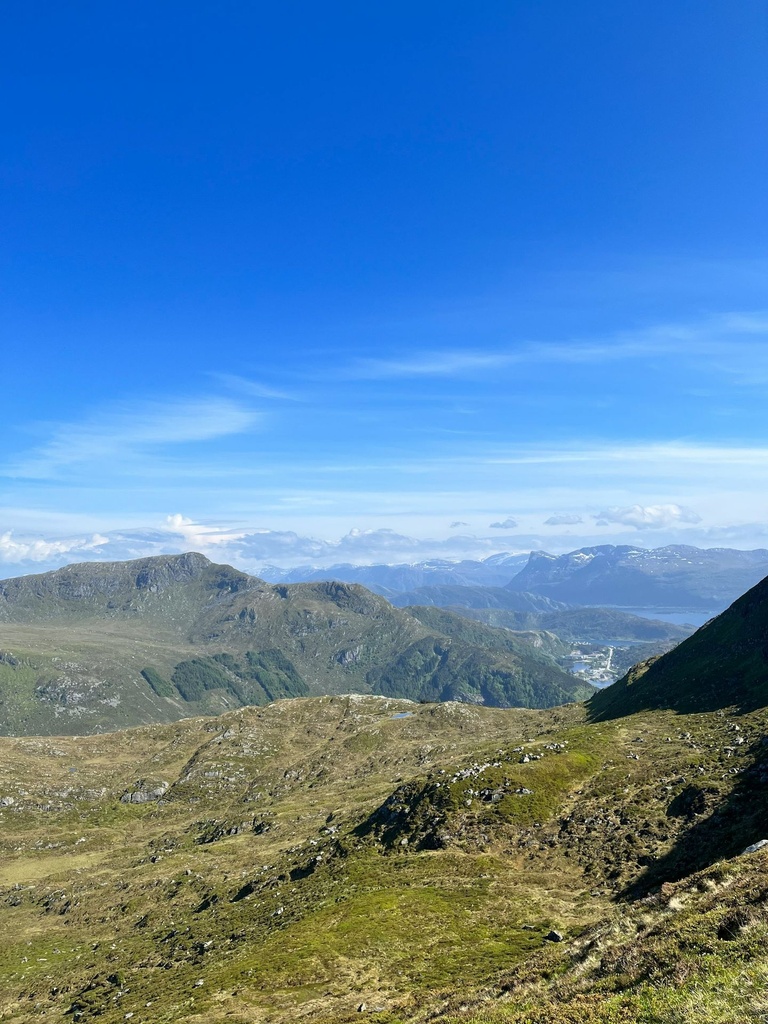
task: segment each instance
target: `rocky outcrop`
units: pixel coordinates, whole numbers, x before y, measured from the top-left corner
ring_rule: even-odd
[[[140,804],[159,800],[164,797],[169,788],[169,784],[164,781],[160,781],[138,780],[135,784],[135,788],[127,791],[121,795],[120,799],[121,803]]]

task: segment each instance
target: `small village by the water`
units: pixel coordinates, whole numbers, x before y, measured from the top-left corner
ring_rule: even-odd
[[[573,674],[597,687],[607,686],[616,681],[622,673],[622,669],[615,663],[615,646],[608,645],[604,646],[584,643],[574,645],[564,660],[565,665]]]

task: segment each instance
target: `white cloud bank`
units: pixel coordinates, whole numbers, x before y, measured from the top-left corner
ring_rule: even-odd
[[[72,561],[74,555],[98,555],[105,545],[109,545],[109,538],[95,533],[89,538],[66,538],[54,540],[48,540],[41,538],[16,538],[11,531],[7,531],[0,536],[0,563],[48,563],[62,558],[66,561]]]
[[[498,542],[492,539],[456,535],[443,540],[413,538],[390,529],[352,530],[338,540],[327,540],[302,535],[290,530],[242,529],[196,522],[180,514],[167,517],[164,528],[112,531],[87,537],[68,537],[53,539],[15,536],[9,532],[0,536],[0,575],[9,576],[42,571],[79,561],[117,561],[162,554],[173,554],[193,550],[203,553],[214,561],[232,564],[247,571],[258,573],[259,568],[268,565],[287,567],[309,564],[324,566],[342,562],[361,564],[380,562],[413,562],[436,557],[459,559],[466,557],[484,557],[499,551]]]
[[[701,516],[692,509],[673,504],[662,504],[649,506],[634,505],[625,507],[611,507],[604,510],[594,517],[599,525],[610,524],[616,524],[633,527],[640,530],[668,528],[677,524],[697,524],[703,521]]]

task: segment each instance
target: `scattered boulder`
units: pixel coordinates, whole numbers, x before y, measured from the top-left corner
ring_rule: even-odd
[[[564,936],[559,932],[555,930],[551,930],[546,936],[544,936],[545,941],[549,941],[558,943],[564,941]]]

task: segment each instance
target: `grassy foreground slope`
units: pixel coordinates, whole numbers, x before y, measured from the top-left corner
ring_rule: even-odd
[[[195,714],[217,714],[231,708],[309,694],[369,692],[431,700],[458,700],[504,706],[551,706],[590,695],[590,689],[532,647],[471,643],[431,628],[358,585],[326,582],[274,586],[194,553],[124,562],[74,565],[49,573],[0,582],[0,734],[76,734],[100,732],[143,723],[172,721]]]
[[[768,966],[768,851],[739,855],[764,836],[768,810],[767,710],[680,715],[664,709],[593,723],[582,704],[548,710],[493,709],[453,703],[424,705],[367,695],[284,700],[270,706],[94,737],[0,739],[0,917],[6,938],[0,951],[0,1019],[26,1024],[43,1020],[166,1022],[339,1022],[367,1019],[383,1024],[435,1021],[555,1024],[672,1021],[722,1024],[761,1019]]]

